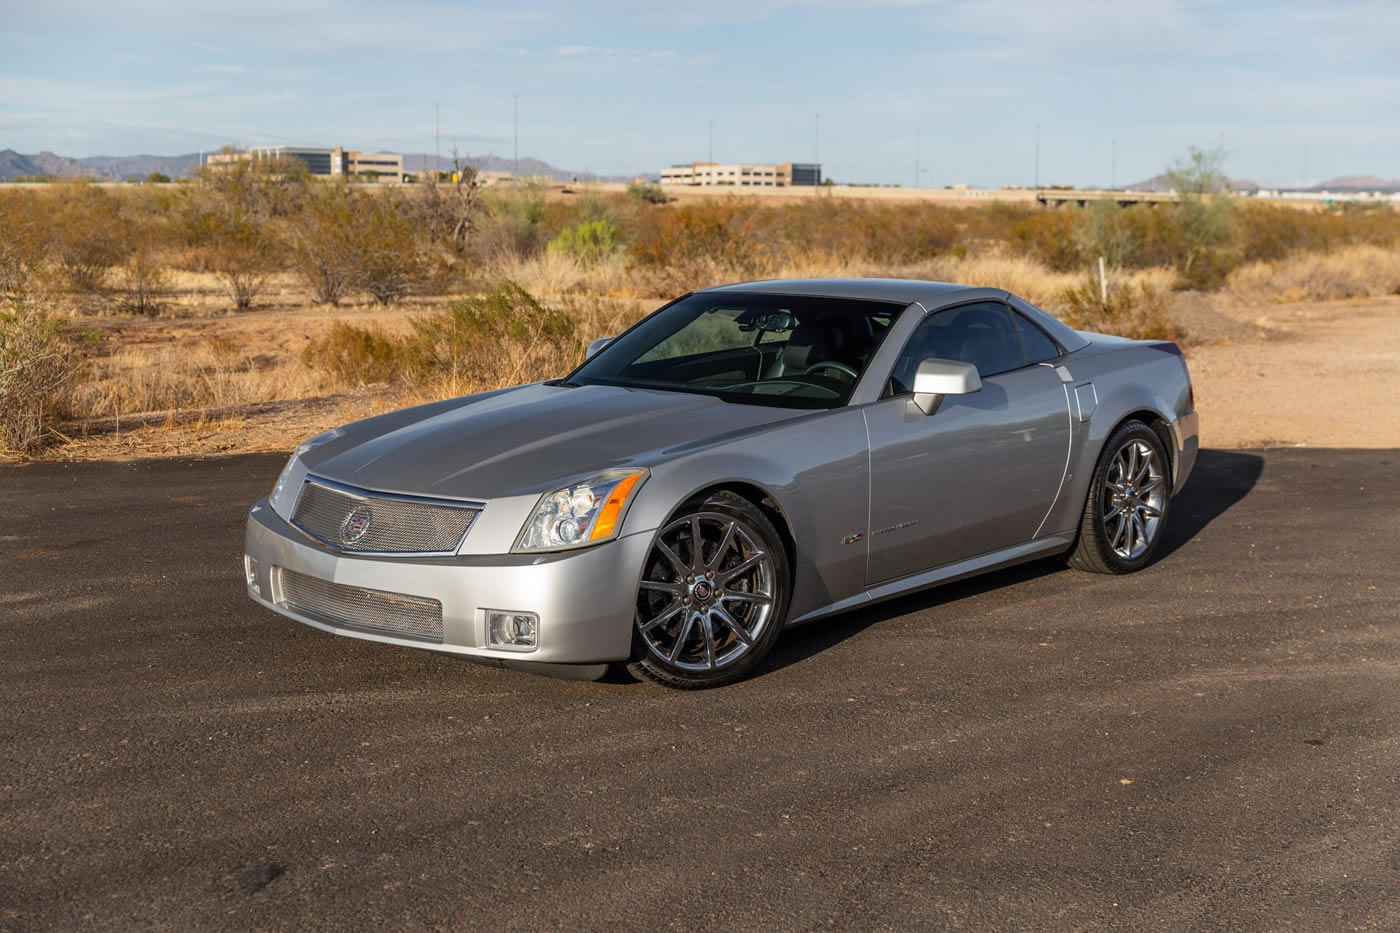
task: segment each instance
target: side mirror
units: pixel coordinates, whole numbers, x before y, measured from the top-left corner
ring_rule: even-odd
[[[913,402],[926,415],[934,415],[945,396],[970,394],[980,391],[983,386],[976,365],[965,362],[935,358],[922,360],[916,371],[913,388]]]
[[[595,355],[612,341],[615,338],[611,336],[605,336],[596,339],[587,346],[585,355],[585,359],[589,359]]]

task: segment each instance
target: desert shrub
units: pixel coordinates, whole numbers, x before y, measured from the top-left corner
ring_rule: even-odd
[[[28,290],[31,280],[39,270],[45,256],[46,244],[45,224],[41,220],[41,208],[33,192],[0,192],[0,295],[20,295]]]
[[[1232,247],[1232,224],[1235,201],[1223,169],[1225,154],[1223,150],[1202,150],[1191,146],[1186,157],[1177,160],[1167,171],[1167,179],[1177,197],[1176,203],[1166,206],[1175,220],[1186,248],[1178,266],[1186,284],[1202,288],[1218,287],[1238,260],[1238,254]]]
[[[639,184],[635,183],[628,187],[627,191],[628,195],[648,204],[666,204],[669,199],[664,189],[658,184],[643,183]]]
[[[52,198],[49,232],[49,250],[68,287],[77,292],[104,293],[108,285],[110,270],[125,260],[128,250],[129,224],[121,214],[122,199],[86,182],[77,181],[63,184]]]
[[[39,302],[13,299],[0,309],[0,451],[23,453],[31,452],[53,433],[52,423],[63,414],[64,395],[79,375],[80,358],[73,342],[66,336],[58,323]]]
[[[279,218],[290,218],[299,213],[307,196],[318,182],[311,179],[305,163],[294,157],[281,157],[272,159],[247,160],[219,166],[206,166],[200,170],[196,198],[208,207],[264,222]]]
[[[484,295],[459,301],[444,311],[413,320],[413,338],[421,349],[423,375],[452,383],[481,387],[510,385],[545,375],[558,375],[571,368],[582,358],[583,346],[571,317],[566,313],[546,307],[513,282],[503,281]]]
[[[1063,272],[1079,268],[1084,264],[1082,241],[1079,231],[1079,217],[1077,212],[1065,209],[1037,212],[1018,221],[1011,230],[1010,241],[1013,250],[1028,256],[1055,271]]]
[[[579,224],[577,227],[567,227],[549,242],[549,251],[571,255],[586,264],[595,263],[612,253],[617,245],[617,230],[608,220],[601,219]]]
[[[128,310],[143,314],[154,314],[159,310],[161,301],[169,294],[170,276],[156,245],[148,238],[143,238],[136,243],[121,270],[123,294],[122,305]]]
[[[325,372],[342,384],[356,386],[394,382],[409,376],[422,367],[415,343],[401,336],[387,334],[379,328],[359,326],[336,321],[324,336],[312,340],[302,352],[302,362]]]
[[[1107,290],[1107,302],[1103,300],[1100,284],[1097,279],[1089,278],[1078,285],[1065,288],[1056,309],[1062,319],[1073,328],[1139,339],[1172,339],[1179,336],[1168,317],[1166,295],[1147,282],[1113,284]]]
[[[356,197],[345,184],[331,183],[323,186],[308,198],[304,209],[291,225],[292,267],[318,302],[335,305],[347,294],[355,282],[357,253],[354,234]]]
[[[216,214],[207,218],[210,244],[205,249],[208,267],[218,278],[237,309],[248,309],[265,288],[269,277],[280,269],[282,254],[280,244],[270,228],[250,218],[227,214]]]
[[[335,323],[325,336],[311,342],[303,353],[303,362],[351,386],[387,381],[432,386],[455,393],[505,386],[567,371],[582,358],[583,345],[570,312],[547,308],[513,282],[502,281],[485,294],[459,301],[443,311],[414,318],[410,334],[400,336],[345,323]]]
[[[453,158],[454,168],[453,172],[440,172],[427,176],[427,183],[416,189],[414,204],[423,232],[433,242],[447,244],[455,254],[465,253],[485,211],[482,205],[477,169],[461,162],[454,149]]]
[[[1400,293],[1400,249],[1360,244],[1341,248],[1330,253],[1296,252],[1278,261],[1247,263],[1233,270],[1227,280],[1227,291],[1244,301],[1282,302],[1370,297]]]
[[[414,218],[397,192],[386,192],[375,195],[360,196],[353,211],[350,227],[353,280],[356,285],[369,293],[376,303],[387,305],[407,295],[421,280],[424,266],[417,241],[417,226]]]

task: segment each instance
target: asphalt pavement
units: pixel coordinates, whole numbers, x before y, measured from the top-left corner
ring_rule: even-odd
[[[1400,926],[1400,451],[1206,451],[1173,516],[1165,554],[1143,573],[1114,579],[1034,563],[787,632],[758,676],[730,688],[687,694],[636,683],[557,680],[321,633],[257,607],[245,597],[240,562],[245,508],[273,483],[278,456],[0,467],[0,929],[159,928],[815,929],[1341,929]]]

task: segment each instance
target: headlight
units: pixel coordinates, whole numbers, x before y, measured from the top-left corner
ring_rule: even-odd
[[[646,470],[624,470],[608,472],[554,491],[544,496],[520,536],[515,550],[555,550],[589,545],[615,537],[620,527],[620,520],[631,497],[647,476]]]
[[[290,477],[298,472],[299,459],[302,455],[320,445],[343,436],[345,431],[341,428],[334,428],[317,435],[301,443],[295,450],[287,462],[279,476],[269,498],[269,502],[275,512],[284,519],[290,520],[289,511],[292,501],[284,502]],[[291,484],[294,490],[296,484]]]

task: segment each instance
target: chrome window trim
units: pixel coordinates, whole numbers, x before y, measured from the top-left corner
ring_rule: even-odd
[[[435,497],[430,497],[370,490],[331,480],[308,471],[298,489],[289,514],[294,517],[307,484],[314,484],[363,500],[385,499],[472,510],[479,514],[487,506],[485,501]],[[466,530],[450,550],[430,551],[348,551],[305,530],[291,520],[287,521],[288,526],[307,538],[339,555],[344,555],[349,558],[404,558],[449,557],[457,555],[476,522],[474,517]]]

